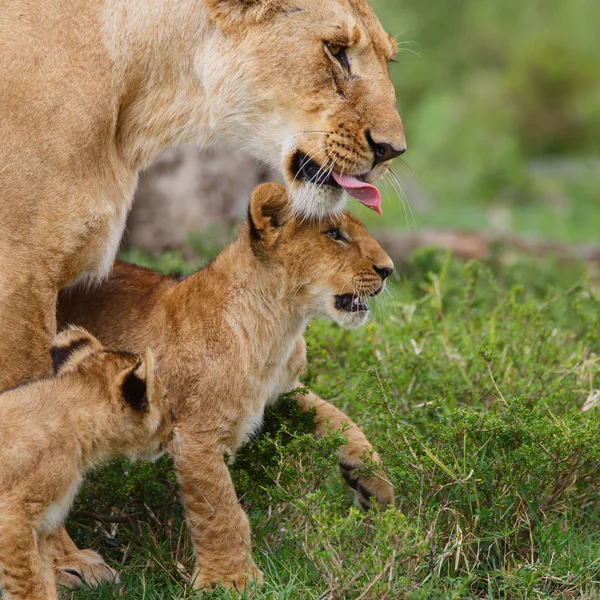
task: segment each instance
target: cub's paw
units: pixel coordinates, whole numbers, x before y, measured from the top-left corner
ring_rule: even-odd
[[[264,582],[263,573],[253,564],[248,566],[243,570],[236,571],[226,570],[222,571],[204,567],[195,575],[194,582],[194,589],[198,589],[212,587],[216,585],[220,585],[226,588],[242,591],[253,583],[259,585]]]
[[[81,550],[55,559],[54,566],[57,583],[62,586],[72,589],[77,589],[83,587],[96,587],[102,584],[120,584],[120,579],[118,573],[104,562],[101,556],[97,553],[91,550]]]
[[[373,503],[372,498],[375,497],[375,503],[381,510],[385,510],[394,506],[395,502],[394,489],[385,474],[381,469],[377,469],[367,474],[366,470],[359,461],[340,461],[339,466],[340,472],[346,482],[353,490],[355,498],[355,502],[362,510],[367,511],[373,507]]]

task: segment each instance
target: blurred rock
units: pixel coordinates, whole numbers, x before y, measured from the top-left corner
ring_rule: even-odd
[[[183,248],[185,253],[190,234],[206,229],[215,224],[232,224],[244,218],[250,193],[257,184],[272,180],[278,180],[278,176],[267,167],[261,165],[242,152],[211,149],[202,151],[196,144],[189,144],[163,152],[141,176],[123,242],[123,247],[137,247],[155,254],[173,248]]]
[[[500,252],[504,255],[511,253],[518,253],[539,258],[553,256],[562,262],[580,261],[596,267],[600,267],[600,246],[591,244],[566,244],[550,240],[543,240],[510,234],[437,229],[431,229],[414,232],[390,231],[375,232],[374,236],[398,267],[405,264],[414,250],[423,247],[435,247],[448,250],[454,255],[465,260],[485,261],[490,258],[494,252]]]

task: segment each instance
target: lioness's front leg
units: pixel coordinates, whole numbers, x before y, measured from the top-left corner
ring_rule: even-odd
[[[199,441],[197,433],[186,431],[183,422],[180,431],[181,441],[177,445],[173,453],[187,521],[191,532],[196,560],[194,586],[200,588],[220,583],[226,587],[241,589],[253,581],[262,582],[262,573],[256,566],[251,555],[251,539],[248,519],[239,502],[224,457],[225,450],[220,443],[213,444]]]
[[[366,459],[371,459],[375,464],[380,465],[381,461],[364,434],[352,420],[341,411],[311,392],[306,395],[298,394],[294,397],[301,409],[307,411],[315,408],[315,418],[316,426],[315,435],[317,439],[325,435],[331,430],[339,430],[348,442],[338,449],[339,467],[343,477],[354,491],[356,500],[360,507],[367,511],[371,506],[371,497],[375,497],[379,507],[385,509],[394,505],[394,490],[382,469],[376,469],[371,476],[362,476],[361,471],[366,465]]]
[[[58,290],[43,280],[43,274],[35,272],[30,265],[13,262],[7,255],[5,264],[0,266],[0,391],[12,387],[28,377],[34,378],[47,374],[50,366],[48,350],[52,339],[56,332],[56,306]]]

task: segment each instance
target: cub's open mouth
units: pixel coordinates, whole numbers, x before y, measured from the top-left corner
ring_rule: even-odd
[[[364,312],[370,310],[365,300],[358,295],[347,293],[349,294],[335,295],[335,308],[340,311],[347,312]],[[382,284],[378,289],[368,295],[368,297],[376,297],[382,292],[386,284]]]
[[[368,311],[369,309],[368,305],[358,296],[351,294],[335,295],[335,308],[340,311],[345,312],[361,312]]]
[[[304,181],[317,185],[326,185],[336,189],[342,189],[355,198],[364,205],[381,215],[381,196],[379,190],[374,186],[363,180],[364,175],[349,175],[330,170],[330,168],[326,171],[318,164],[304,153],[298,150],[294,155],[291,167],[293,172],[294,180],[299,181]]]

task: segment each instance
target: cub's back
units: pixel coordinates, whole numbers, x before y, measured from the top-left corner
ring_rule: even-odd
[[[85,328],[107,345],[129,351],[140,352],[148,345],[148,328],[156,321],[159,302],[163,295],[176,285],[176,280],[146,268],[117,261],[110,276],[98,286],[86,287],[76,287],[61,291],[59,298],[57,317],[59,330],[72,324]]]

